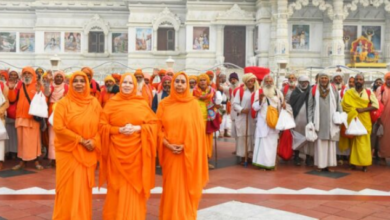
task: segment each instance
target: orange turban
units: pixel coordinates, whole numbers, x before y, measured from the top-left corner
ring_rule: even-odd
[[[107,81],[111,81],[110,80],[114,82],[115,84],[115,79],[110,75],[109,75],[105,77],[104,82],[105,84]]]
[[[194,75],[190,75],[189,77],[188,75],[189,80],[193,80],[197,81],[197,79],[198,77]]]
[[[9,75],[7,70],[1,70],[0,73],[1,77],[2,75],[6,81],[8,81]]]
[[[385,80],[390,77],[390,72],[389,72],[385,74],[384,80]]]
[[[112,73],[114,74],[111,74],[114,79],[118,81],[122,80],[121,79],[121,75],[117,73]]]
[[[160,76],[165,76],[166,74],[166,70],[162,69],[161,69],[158,74]]]
[[[210,70],[205,73],[210,76],[214,76],[214,75],[213,71],[210,71]]]
[[[198,82],[197,80],[198,84],[201,79],[206,79],[208,85],[210,85],[210,79],[208,75],[206,74],[202,74],[198,76]]]
[[[89,67],[84,67],[80,70],[83,72],[87,75],[93,76],[94,75],[94,71]]]
[[[138,75],[144,76],[143,71],[142,73],[142,69],[137,69],[134,74],[135,76]]]

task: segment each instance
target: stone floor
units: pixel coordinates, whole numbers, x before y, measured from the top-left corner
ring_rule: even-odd
[[[390,167],[374,165],[370,167],[367,173],[349,170],[347,165],[335,168],[335,174],[327,175],[316,173],[314,167],[296,167],[290,162],[280,162],[276,171],[263,171],[251,166],[246,168],[237,164],[237,159],[233,156],[234,144],[231,139],[221,139],[218,143],[218,159],[217,168],[210,171],[210,180],[204,192],[199,208],[198,219],[207,220],[227,219],[231,220],[256,219],[336,219],[362,219],[369,220],[390,219]],[[17,219],[22,220],[51,219],[54,202],[55,174],[55,169],[48,169],[37,171],[33,169],[33,164],[29,164],[26,170],[32,172],[18,173],[8,171],[17,161],[8,161],[4,170],[0,172],[0,219]],[[148,202],[147,220],[158,219],[158,213],[161,193],[162,179],[161,175],[156,175],[156,188],[152,190],[152,195]],[[93,204],[93,219],[101,219],[102,208],[104,203],[105,189],[94,189]]]

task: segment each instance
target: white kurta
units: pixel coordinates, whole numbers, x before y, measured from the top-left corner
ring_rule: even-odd
[[[247,151],[252,153],[254,142],[253,144],[254,138],[255,122],[251,115],[249,111],[249,114],[236,113],[235,119],[236,133],[237,137],[236,142],[236,151],[237,156],[241,157],[245,157],[245,147],[247,143]],[[244,109],[251,109],[251,93],[249,90],[245,90],[243,96],[242,101],[240,97],[240,93],[238,90],[234,98],[233,107],[236,112],[240,112]],[[246,141],[244,140],[246,136]]]
[[[255,145],[252,164],[264,168],[271,169],[275,167],[276,157],[277,152],[279,135],[279,131],[271,128],[267,125],[266,121],[266,117],[268,108],[268,104],[265,98],[262,101],[261,106],[258,100],[259,100],[259,95],[256,91],[255,100],[252,106],[255,111],[257,111],[256,136]],[[281,105],[282,95],[278,91],[278,95],[268,99],[270,103],[270,105],[280,110]]]

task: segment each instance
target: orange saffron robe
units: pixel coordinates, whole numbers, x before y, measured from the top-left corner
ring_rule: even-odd
[[[100,157],[101,145],[99,130],[98,132],[101,110],[98,100],[90,95],[89,87],[87,84],[82,95],[74,91],[72,83],[76,75],[82,75],[87,82],[87,76],[82,71],[77,71],[71,76],[69,90],[68,94],[57,103],[54,118],[54,123],[56,159],[56,193],[54,210],[52,220],[88,220],[92,219],[92,189],[95,185],[94,176],[97,162]],[[84,140],[92,139],[95,147],[94,151],[89,151],[79,143],[82,137]]]
[[[100,186],[107,180],[108,191],[103,211],[103,219],[108,220],[131,220],[146,219],[146,202],[150,195],[150,190],[154,187],[156,152],[158,128],[158,121],[156,116],[142,97],[136,95],[136,80],[134,76],[133,81],[135,87],[132,94],[127,95],[120,92],[108,102],[103,111],[101,119],[101,123],[103,167],[100,180]],[[119,133],[119,128],[128,124],[141,126],[141,131],[127,136],[123,134]],[[122,81],[127,76],[131,74],[123,74]]]
[[[116,96],[114,95],[116,94],[112,93],[107,92],[106,88],[104,87],[101,92],[99,97],[99,101],[103,109],[105,105],[112,97]]]
[[[161,122],[159,137],[158,153],[159,159],[163,172],[163,192],[161,200],[159,220],[196,220],[198,207],[201,197],[203,188],[206,184],[208,180],[208,168],[206,142],[205,125],[198,102],[192,95],[189,90],[188,77],[183,73],[178,73],[173,76],[170,96],[161,101],[158,108],[157,115]],[[184,94],[177,94],[173,87],[176,77],[181,74],[185,75],[187,79],[187,88]],[[176,144],[183,145],[185,149],[179,154],[175,154],[163,145],[164,138],[171,144]]]

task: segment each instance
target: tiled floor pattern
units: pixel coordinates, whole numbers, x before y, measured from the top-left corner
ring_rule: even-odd
[[[227,163],[219,162],[220,168],[210,171],[210,180],[205,190],[200,205],[200,218],[208,209],[204,209],[214,206],[219,210],[226,206],[217,206],[228,202],[235,201],[253,205],[267,213],[272,213],[272,210],[265,211],[264,207],[283,211],[290,212],[317,219],[362,219],[369,220],[390,219],[390,168],[376,165],[370,167],[367,173],[349,170],[347,165],[335,168],[335,171],[349,174],[340,178],[332,178],[307,174],[315,168],[306,166],[296,167],[290,162],[281,162],[276,171],[263,171],[251,166],[247,168],[233,163],[235,159],[232,153],[234,149],[234,142],[218,142],[218,159],[228,161]],[[51,219],[52,209],[54,203],[55,169],[46,169],[42,171],[35,171],[31,162],[28,169],[36,173],[9,177],[0,177],[0,219],[24,219],[28,220],[43,219]],[[148,203],[148,220],[153,220],[157,219],[161,194],[162,176],[156,175],[156,186]],[[104,201],[104,190],[100,191],[95,190],[93,205],[93,219],[101,220],[101,214]],[[5,164],[5,169],[10,169],[17,161],[10,161]],[[256,219],[273,219],[260,217]],[[239,203],[226,203],[230,205]]]

